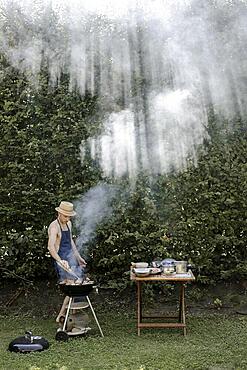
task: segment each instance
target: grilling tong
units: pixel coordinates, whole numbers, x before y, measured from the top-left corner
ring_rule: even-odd
[[[78,275],[73,272],[71,268],[65,268],[62,263],[61,263],[58,261],[55,262],[63,269],[67,272],[74,276],[76,280],[80,279]]]

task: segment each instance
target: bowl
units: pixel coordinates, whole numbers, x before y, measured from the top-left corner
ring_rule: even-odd
[[[151,269],[149,268],[135,268],[134,271],[135,275],[139,277],[142,277],[149,276],[149,275],[151,271]]]
[[[162,268],[163,273],[168,275],[171,274],[175,273],[175,266],[171,265],[163,265]]]
[[[148,268],[148,263],[144,262],[137,262],[136,264],[135,262],[135,267],[138,268]]]
[[[170,258],[167,258],[161,261],[161,266],[166,266],[171,265],[169,266],[174,266],[174,265],[176,261],[174,259]]]

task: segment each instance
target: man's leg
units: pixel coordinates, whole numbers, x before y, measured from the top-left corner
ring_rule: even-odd
[[[64,316],[65,316],[66,310],[66,306],[68,305],[69,301],[69,296],[66,296],[63,302],[62,306],[58,315],[56,319],[56,322],[60,323],[59,322],[61,317]]]

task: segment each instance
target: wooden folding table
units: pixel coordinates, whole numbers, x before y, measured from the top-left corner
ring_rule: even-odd
[[[137,324],[138,336],[140,336],[140,330],[144,328],[183,328],[183,334],[186,335],[186,329],[185,306],[185,288],[187,283],[196,280],[191,270],[185,274],[176,274],[168,275],[162,274],[154,275],[150,275],[146,277],[137,277],[131,269],[131,274],[130,276],[131,280],[135,281],[137,285]],[[142,306],[142,284],[147,282],[155,282],[170,283],[174,283],[179,285],[179,308],[178,317],[172,317],[176,319],[177,318],[177,322],[144,322],[143,320],[152,318],[153,319],[162,318],[157,316],[144,316]],[[170,316],[165,318],[171,318]]]

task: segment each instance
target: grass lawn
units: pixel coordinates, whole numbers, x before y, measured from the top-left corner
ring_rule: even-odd
[[[0,369],[13,370],[36,370],[41,369],[80,370],[128,369],[135,370],[190,369],[247,369],[247,316],[228,317],[219,314],[200,317],[190,316],[187,321],[189,330],[187,337],[182,337],[182,330],[172,329],[145,329],[139,338],[136,334],[135,319],[129,313],[108,311],[98,315],[105,337],[100,337],[96,329],[86,338],[70,338],[68,342],[55,342],[56,325],[53,318],[48,319],[28,317],[2,316],[0,331]],[[43,336],[50,341],[50,348],[44,352],[27,354],[12,353],[6,350],[10,341],[24,332],[27,328],[31,328],[34,334]]]
[[[184,337],[181,329],[142,329],[140,338],[137,335],[135,313],[135,301],[132,297],[131,303],[116,299],[114,295],[100,303],[96,302],[95,309],[105,337],[101,337],[93,319],[90,324],[93,330],[86,338],[80,337],[70,338],[68,342],[56,342],[55,337],[57,326],[55,322],[56,312],[61,300],[56,291],[52,294],[45,290],[43,294],[38,294],[39,299],[35,301],[35,297],[22,297],[8,308],[1,308],[0,313],[1,322],[0,331],[0,370],[108,370],[112,369],[119,370],[183,370],[202,369],[217,370],[242,370],[247,369],[247,316],[234,313],[225,313],[221,310],[207,310],[199,312],[189,310],[187,317],[188,335]],[[50,348],[44,352],[26,354],[12,353],[7,350],[9,342],[19,336],[23,335],[25,331],[31,329],[34,335],[40,335],[46,338],[50,344]],[[57,300],[54,304],[53,300],[55,296]]]

